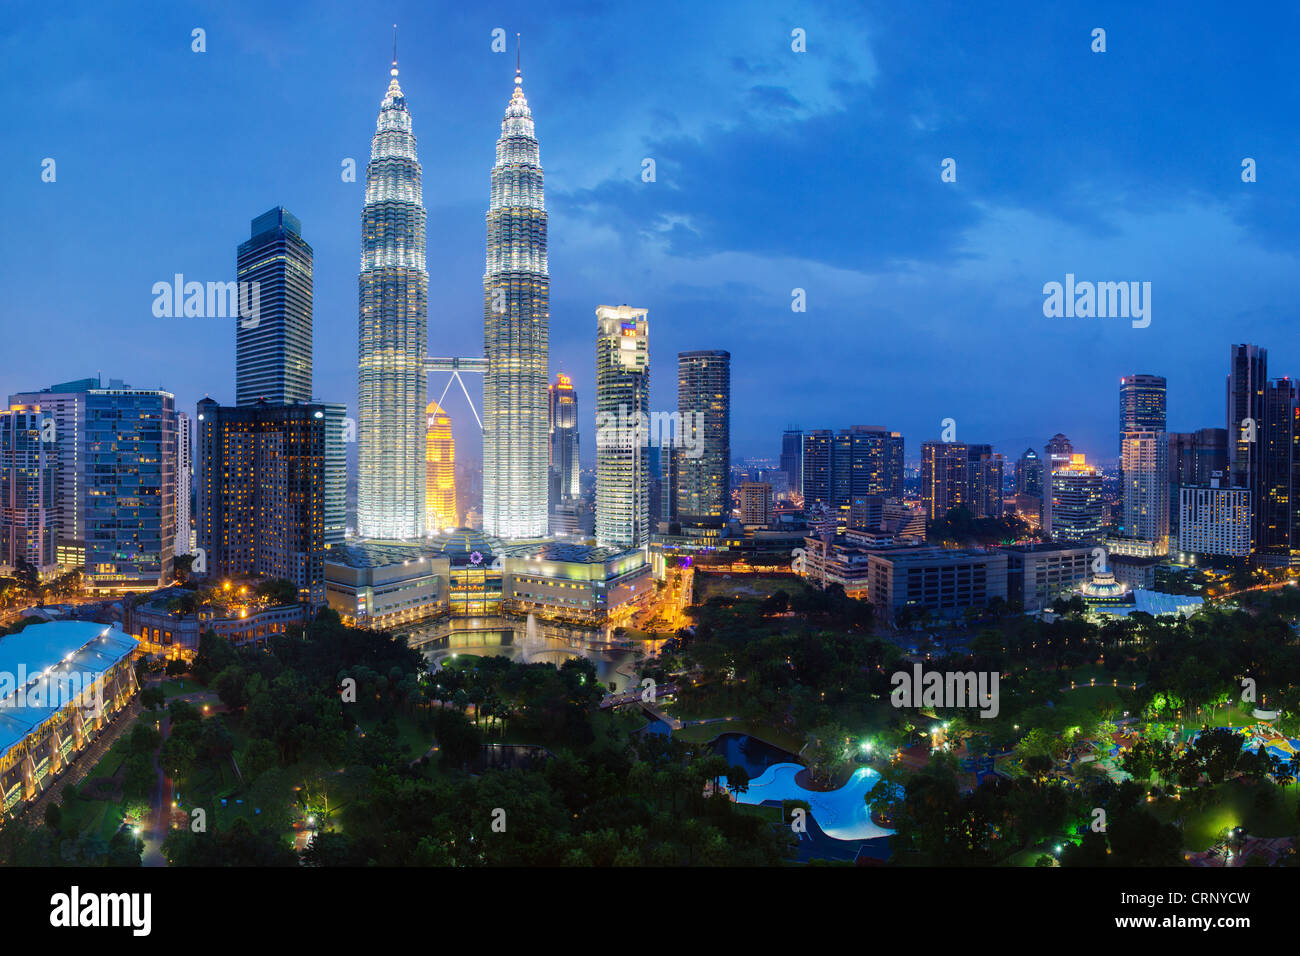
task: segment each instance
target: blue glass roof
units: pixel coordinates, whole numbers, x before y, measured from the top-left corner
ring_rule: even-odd
[[[67,701],[55,701],[46,706],[28,706],[25,690],[14,685],[23,674],[28,685],[48,669],[52,679],[63,673],[84,675],[92,682],[118,662],[130,656],[139,645],[136,640],[115,627],[90,622],[72,621],[57,621],[27,626],[23,631],[0,638],[0,754],[5,753],[61,708]]]

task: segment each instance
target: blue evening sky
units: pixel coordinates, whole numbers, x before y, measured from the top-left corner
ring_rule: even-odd
[[[1285,5],[1084,3],[710,2],[454,3],[214,2],[7,4],[1,21],[0,304],[4,319],[0,382],[5,394],[96,373],[172,390],[186,410],[205,394],[233,402],[234,323],[213,319],[154,319],[150,286],[177,273],[202,281],[230,279],[251,218],[280,203],[297,215],[315,252],[315,383],[319,398],[356,403],[356,287],[365,162],[390,59],[391,23],[398,22],[401,81],[415,120],[427,208],[431,354],[481,355],[484,246],[490,168],[514,69],[513,34],[523,32],[524,87],[537,121],[550,217],[551,368],[574,376],[583,405],[585,455],[593,454],[594,307],[622,303],[649,308],[654,408],[674,408],[678,350],[725,347],[733,354],[733,453],[776,456],[782,428],[883,424],[905,433],[909,461],[951,416],[959,439],[991,442],[1011,457],[1062,430],[1091,455],[1114,457],[1119,376],[1136,371],[1168,376],[1171,430],[1222,425],[1229,343],[1249,341],[1269,347],[1273,377],[1300,370],[1296,337],[1300,87],[1294,61],[1300,14]],[[1124,319],[1044,318],[1042,286],[1069,273],[1081,280],[1152,282],[1152,324],[1139,330]],[[481,453],[471,415],[460,397],[448,399],[465,460]],[[490,52],[495,27],[512,38],[509,54]],[[1258,182],[1242,183],[1242,158],[1257,160]],[[957,182],[940,182],[943,158],[957,160]],[[206,30],[206,53],[190,52],[192,28]],[[341,181],[341,161],[357,160],[358,182]],[[791,312],[792,289],[806,290],[807,312]],[[1106,29],[1106,53],[1091,52],[1093,28]],[[41,182],[43,158],[56,159],[57,181]],[[644,157],[657,161],[657,182],[641,181]],[[793,29],[806,30],[806,53],[791,51]]]

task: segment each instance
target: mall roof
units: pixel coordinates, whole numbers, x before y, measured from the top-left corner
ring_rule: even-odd
[[[130,656],[139,645],[135,639],[114,626],[78,621],[56,621],[31,625],[17,633],[0,637],[0,705],[0,756],[5,753],[61,708],[57,703],[53,706],[31,707],[21,703],[20,688],[14,687],[21,673],[26,675],[28,684],[47,670],[53,674],[72,673],[88,675],[96,679],[120,661]]]
[[[1091,609],[1097,613],[1126,616],[1135,612],[1144,612],[1156,617],[1164,615],[1189,615],[1199,610],[1204,603],[1203,597],[1173,594],[1143,589],[1136,589],[1132,592],[1134,603],[1130,604],[1099,606]]]

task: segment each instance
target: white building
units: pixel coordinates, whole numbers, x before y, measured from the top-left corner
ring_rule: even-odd
[[[485,359],[483,434],[483,528],[488,534],[507,539],[536,539],[546,536],[548,525],[548,424],[549,282],[544,179],[531,111],[522,90],[522,79],[517,69],[513,93],[503,118],[491,178],[491,196],[487,219],[487,249],[484,282]]]
[[[1250,556],[1252,543],[1251,504],[1250,490],[1243,488],[1220,487],[1221,478],[1211,478],[1210,486],[1183,486],[1180,491],[1180,513],[1179,550],[1186,553],[1241,557]]]
[[[650,474],[646,443],[649,437],[648,314],[647,309],[604,305],[597,307],[597,380],[596,387],[597,429],[596,536],[598,547],[624,550],[643,547],[648,543]]]
[[[1150,543],[1153,554],[1164,554],[1168,552],[1170,528],[1170,505],[1168,471],[1168,440],[1165,431],[1125,431],[1122,438],[1123,498],[1123,525],[1125,536]]]
[[[176,530],[174,552],[176,556],[191,554],[194,549],[194,535],[191,523],[191,495],[193,476],[193,420],[184,411],[176,413],[177,452],[176,485]]]

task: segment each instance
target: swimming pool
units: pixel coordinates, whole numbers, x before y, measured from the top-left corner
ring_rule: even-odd
[[[793,763],[779,763],[769,767],[759,776],[750,781],[748,790],[736,795],[738,803],[759,804],[766,800],[800,799],[807,802],[817,823],[828,836],[842,840],[869,839],[891,835],[893,831],[882,828],[871,822],[865,796],[880,778],[877,771],[864,767],[856,770],[844,787],[834,791],[821,792],[805,790],[794,778],[804,767]]]

